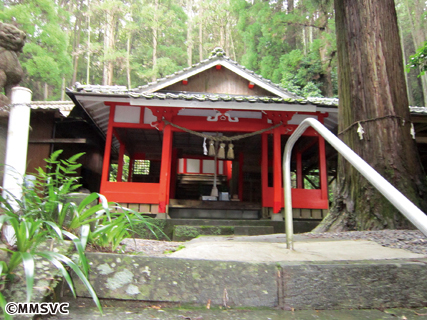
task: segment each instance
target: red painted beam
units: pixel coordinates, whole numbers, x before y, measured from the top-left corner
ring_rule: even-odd
[[[108,200],[121,203],[135,203],[156,204],[158,203],[159,195],[159,183],[141,183],[119,182],[106,182],[104,185],[104,191],[101,193],[106,196]]]

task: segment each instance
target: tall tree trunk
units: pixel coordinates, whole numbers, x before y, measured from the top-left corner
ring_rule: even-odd
[[[193,48],[192,31],[193,26],[192,11],[192,0],[186,0],[186,8],[188,17],[187,32],[187,63],[190,68],[192,65],[192,52]]]
[[[90,69],[91,49],[91,37],[90,10],[90,3],[88,0],[88,4],[87,23],[87,31],[88,35],[87,42],[87,56],[86,75],[86,84],[89,84],[90,82]]]
[[[74,27],[74,31],[73,52],[73,67],[72,84],[74,85],[76,81],[77,77],[78,64],[79,58],[79,51],[81,28],[81,14],[77,15]]]
[[[230,42],[229,33],[229,18],[227,18],[227,21],[225,25],[225,52],[227,56],[230,56]]]
[[[339,135],[345,143],[364,159],[397,188],[422,209],[426,209],[425,200],[425,177],[415,143],[410,134],[410,117],[407,98],[398,28],[394,0],[335,0],[336,25],[339,71]],[[410,223],[343,158],[339,156],[337,190],[334,208],[315,231],[360,230],[409,227]],[[361,141],[358,135],[358,120],[365,132]]]
[[[47,83],[45,81],[44,86],[44,101],[47,101],[48,100],[49,92],[49,88]]]
[[[229,30],[230,34],[231,50],[232,48],[233,55],[232,59],[236,61],[237,60],[236,55],[234,43],[233,39],[232,32],[233,31]]]
[[[414,99],[410,84],[409,79],[409,73],[405,72],[404,73],[405,77],[405,81],[408,97],[408,103],[410,106],[414,106]],[[406,61],[405,48],[404,43],[402,35],[403,34],[401,26],[399,24],[400,40],[402,51],[402,60],[404,65],[408,64],[407,63]]]
[[[287,41],[291,49],[291,50],[296,49],[296,26],[292,24],[289,24],[287,30]],[[294,9],[294,0],[288,0],[287,3],[287,12],[288,14],[292,14]]]
[[[65,77],[62,77],[61,95],[61,101],[64,101],[65,99],[65,92],[66,88],[65,81]]]
[[[128,88],[131,89],[131,80],[130,63],[130,52],[131,34],[129,30],[129,33],[127,41],[127,46],[126,63],[126,68],[127,76]]]
[[[200,19],[199,26],[199,58],[201,62],[203,59],[203,24],[202,19]],[[203,16],[203,11],[201,11],[200,15]]]
[[[224,25],[223,25],[221,21],[220,30],[220,47],[224,49],[225,45],[224,33],[225,29]]]
[[[333,96],[332,73],[332,65],[331,61],[332,57],[328,54],[328,48],[330,45],[329,41],[326,39],[325,34],[326,31],[319,31],[321,32],[320,37],[322,44],[322,45],[319,49],[320,59],[322,66],[322,67],[324,74],[324,88],[323,92],[326,97],[331,97]]]
[[[152,81],[155,81],[157,78],[157,45],[158,21],[157,17],[158,7],[158,0],[155,0],[155,13],[152,30],[153,32],[153,43],[152,66],[153,70]]]
[[[108,43],[109,52],[112,53],[114,49],[115,45],[115,24],[114,13],[110,14],[111,20],[109,24],[110,25],[109,44]],[[112,85],[113,83],[113,74],[114,66],[112,58],[108,59],[108,85]]]
[[[103,71],[103,77],[102,84],[104,85],[108,85],[108,65],[107,60],[109,48],[109,43],[108,39],[109,35],[109,24],[108,13],[106,13],[106,21],[104,27],[104,52]]]

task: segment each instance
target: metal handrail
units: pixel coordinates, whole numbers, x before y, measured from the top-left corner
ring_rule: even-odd
[[[287,141],[283,155],[283,175],[284,185],[285,217],[286,243],[288,249],[293,249],[293,234],[291,180],[291,173],[290,169],[292,149],[295,143],[301,136],[309,126],[313,127],[318,133],[348,161],[381,193],[416,227],[427,237],[427,215],[418,208],[374,169],[322,124],[314,118],[304,119]]]

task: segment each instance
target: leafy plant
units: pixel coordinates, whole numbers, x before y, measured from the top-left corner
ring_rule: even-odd
[[[50,238],[48,228],[51,228],[59,240],[63,240],[62,233],[63,233],[57,225],[51,221],[37,220],[30,216],[19,215],[13,212],[6,202],[5,204],[8,209],[4,211],[4,215],[0,216],[0,229],[6,224],[10,225],[13,229],[16,241],[14,247],[4,248],[0,249],[9,253],[10,257],[8,263],[2,261],[0,264],[0,275],[4,274],[6,279],[12,279],[15,269],[21,264],[23,265],[26,282],[27,303],[31,300],[35,275],[35,259],[37,256],[45,259],[52,263],[61,273],[68,284],[74,296],[76,296],[72,280],[66,266],[73,270],[87,288],[99,310],[102,311],[100,303],[95,292],[87,278],[88,274],[87,262],[84,254],[83,245],[78,238],[72,239],[76,246],[80,259],[83,263],[83,272],[79,266],[65,255],[51,251],[39,251],[38,248],[41,243],[45,242]],[[0,293],[0,304],[3,310],[6,303],[6,298]],[[7,314],[4,312],[5,317],[8,318]]]
[[[34,261],[37,256],[49,261],[59,270],[75,296],[74,286],[67,268],[72,269],[86,287],[101,312],[101,306],[96,294],[88,280],[89,266],[85,253],[87,243],[102,247],[109,247],[112,251],[116,251],[122,241],[135,233],[135,227],[142,224],[156,236],[163,231],[143,215],[130,209],[108,202],[104,195],[94,193],[87,195],[81,202],[69,195],[81,186],[76,175],[77,169],[82,165],[76,162],[83,154],[78,154],[66,160],[59,159],[62,150],[53,153],[49,159],[45,159],[47,164],[45,170],[38,168],[33,185],[23,184],[22,189],[22,198],[18,199],[6,191],[7,197],[0,196],[0,202],[3,207],[3,213],[0,217],[0,230],[4,224],[13,229],[14,239],[9,243],[7,248],[0,248],[11,256],[8,262],[0,261],[0,286],[4,285],[4,281],[11,278],[16,268],[22,264],[24,269],[26,284],[27,302],[31,299],[36,269]],[[53,238],[63,242],[64,236],[73,242],[79,257],[78,264],[65,255],[50,251],[39,251],[39,245]],[[0,292],[0,305],[4,311],[6,303],[5,298]],[[116,208],[123,212],[115,212]]]
[[[419,71],[419,76],[420,76],[424,75],[427,69],[427,42],[425,42],[417,51],[415,54],[410,56],[410,61],[408,65],[406,67],[406,72],[410,72],[411,69],[415,69]]]
[[[123,240],[130,237],[137,232],[136,226],[143,225],[157,238],[159,233],[167,238],[163,231],[153,222],[149,220],[153,218],[146,217],[131,209],[122,207],[122,206],[118,204],[111,208],[118,209],[123,212],[111,213],[111,212],[107,215],[103,216],[102,220],[98,220],[95,230],[89,234],[89,242],[97,246],[105,248],[108,247],[113,251],[117,250]]]

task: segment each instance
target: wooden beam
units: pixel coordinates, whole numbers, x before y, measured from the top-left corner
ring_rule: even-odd
[[[411,121],[415,123],[427,123],[427,118],[426,116],[412,115],[411,116]]]
[[[87,139],[85,138],[56,138],[54,139],[34,139],[29,141],[29,143],[34,144],[48,144],[61,143],[66,144],[68,143],[83,144],[87,143]]]
[[[420,136],[422,137],[416,136],[416,141],[417,143],[426,144],[427,142],[427,137]]]

